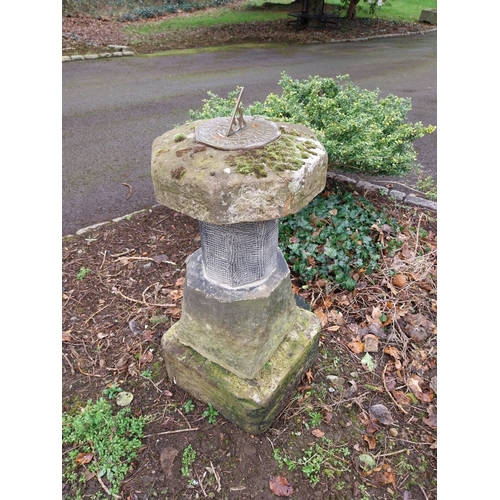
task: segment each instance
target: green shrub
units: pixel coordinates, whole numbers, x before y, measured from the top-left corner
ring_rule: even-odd
[[[327,151],[330,166],[346,171],[363,172],[370,174],[403,175],[415,168],[416,152],[413,146],[414,140],[434,131],[435,127],[431,126],[425,127],[420,122],[410,123],[406,121],[407,115],[411,108],[411,99],[390,95],[384,98],[379,98],[379,91],[362,90],[351,82],[348,75],[339,76],[334,79],[315,76],[302,81],[294,80],[284,73],[279,83],[283,90],[281,96],[271,93],[264,102],[255,102],[245,108],[244,112],[249,115],[264,116],[273,120],[306,125],[314,131]],[[235,91],[228,94],[227,100],[209,92],[201,111],[190,110],[191,119],[203,119],[230,115],[239,91]]]
[[[287,262],[303,283],[321,278],[334,282],[351,291],[357,284],[354,274],[359,273],[370,275],[377,267],[383,251],[390,252],[398,245],[395,238],[381,241],[378,231],[373,228],[374,223],[379,227],[388,224],[396,233],[399,229],[396,221],[388,218],[381,212],[376,210],[370,202],[361,196],[356,196],[351,192],[338,189],[336,193],[326,193],[317,197],[297,214],[290,215],[280,220],[279,235],[279,246]]]
[[[141,440],[145,423],[143,417],[137,418],[131,415],[130,408],[125,408],[113,415],[110,403],[101,397],[96,403],[89,402],[80,412],[73,414],[64,413],[62,417],[62,445],[70,447],[64,456],[64,476],[71,489],[71,494],[66,498],[80,498],[86,482],[83,465],[84,463],[90,473],[95,473],[99,477],[107,480],[111,497],[117,495],[121,485],[133,462],[141,445]]]

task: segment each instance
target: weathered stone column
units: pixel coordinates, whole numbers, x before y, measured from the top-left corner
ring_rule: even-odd
[[[162,348],[168,375],[182,388],[197,398],[211,404],[228,419],[250,433],[265,432],[281,409],[287,397],[316,357],[320,324],[315,315],[297,306],[292,290],[288,267],[278,247],[279,218],[298,211],[323,190],[326,180],[327,154],[310,130],[303,126],[271,123],[277,132],[272,142],[254,147],[243,145],[243,138],[235,141],[239,148],[221,145],[224,149],[203,143],[203,130],[211,126],[205,119],[171,130],[154,141],[152,151],[152,179],[158,202],[198,220],[200,224],[201,247],[187,259],[182,314],[180,320],[162,337]],[[263,120],[245,116],[248,129],[256,128],[257,132]]]

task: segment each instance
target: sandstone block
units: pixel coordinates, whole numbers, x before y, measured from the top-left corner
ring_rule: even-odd
[[[327,161],[326,151],[310,129],[299,125],[278,123],[282,137],[265,146],[254,150],[223,151],[197,142],[195,136],[195,128],[206,120],[200,120],[171,130],[153,141],[151,172],[156,199],[161,204],[204,222],[222,224],[278,219],[300,210],[325,188]]]
[[[209,361],[194,350],[180,342],[178,338],[179,322],[164,334],[161,344],[168,376],[176,384],[198,399],[210,404],[226,418],[247,432],[254,434],[265,432],[290,398],[303,375],[312,364],[317,356],[319,333],[321,328],[319,320],[313,313],[297,308],[296,320],[285,338],[266,365],[260,370],[252,380],[245,380],[224,369],[215,363]]]

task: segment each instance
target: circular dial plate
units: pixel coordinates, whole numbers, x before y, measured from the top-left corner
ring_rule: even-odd
[[[272,122],[259,118],[251,116],[243,116],[246,123],[246,128],[240,129],[231,135],[226,136],[231,117],[223,117],[212,119],[196,127],[195,132],[196,140],[200,142],[218,149],[226,150],[251,149],[261,147],[279,138],[281,134],[276,124]]]

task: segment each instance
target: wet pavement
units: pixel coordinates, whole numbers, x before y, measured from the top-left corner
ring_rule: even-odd
[[[215,52],[202,51],[192,54],[132,57],[69,62],[63,64],[62,142],[63,148],[62,190],[62,235],[74,234],[78,229],[115,218],[156,204],[150,176],[151,148],[154,138],[189,119],[189,109],[200,109],[209,90],[223,97],[238,86],[245,86],[244,103],[264,100],[270,92],[280,93],[278,82],[283,71],[296,80],[315,75],[330,77],[348,74],[355,85],[372,90],[379,87],[382,96],[392,93],[400,97],[411,97],[413,106],[407,118],[412,122],[420,121],[425,125],[437,125],[437,32],[422,35],[376,39],[368,41],[278,47],[230,48]],[[414,142],[424,174],[437,178],[437,131]],[[416,180],[415,175],[401,178],[363,178],[381,184],[397,182],[394,188],[409,193]]]

